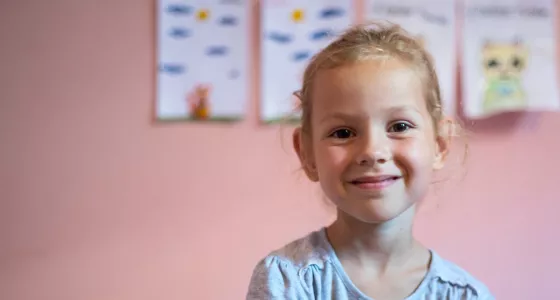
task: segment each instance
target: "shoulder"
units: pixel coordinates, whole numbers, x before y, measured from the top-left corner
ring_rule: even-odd
[[[287,244],[282,247],[270,252],[268,255],[261,259],[256,267],[269,268],[274,265],[279,265],[285,269],[292,269],[297,272],[307,268],[312,265],[317,267],[322,268],[329,258],[329,251],[324,239],[324,233],[322,229],[310,233]]]
[[[438,254],[432,251],[432,260],[431,273],[443,283],[462,289],[467,293],[477,297],[475,299],[480,299],[489,300],[494,298],[487,286],[482,282],[476,278],[470,273],[456,264],[439,256]]]
[[[297,269],[304,269],[312,265],[322,268],[327,260],[329,259],[329,255],[328,248],[326,244],[323,230],[321,229],[310,233],[305,236],[295,240],[278,249],[271,252],[265,259],[271,260],[274,259],[279,262]]]
[[[297,297],[299,295],[305,295],[311,291],[307,288],[306,278],[309,278],[307,273],[310,269],[323,268],[329,256],[328,249],[325,248],[322,234],[322,231],[314,231],[304,237],[300,238],[289,243],[282,247],[271,252],[263,258],[259,260],[254,269],[251,277],[247,299],[258,299],[280,297]]]

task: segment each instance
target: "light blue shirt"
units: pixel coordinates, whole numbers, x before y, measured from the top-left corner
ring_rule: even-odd
[[[331,299],[344,300],[349,299],[372,300],[358,289],[348,277],[327,238],[325,228],[322,228],[271,253],[257,264],[252,275],[246,299],[250,300],[277,299],[319,299],[324,300]],[[435,252],[431,251],[432,257],[427,274],[415,292],[406,299],[411,300],[495,300],[488,288],[464,270],[452,263],[443,259]]]

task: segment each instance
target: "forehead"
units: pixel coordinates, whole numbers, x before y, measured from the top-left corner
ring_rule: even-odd
[[[422,83],[415,69],[414,69],[396,59],[382,60],[375,60],[360,62],[328,70],[322,70],[317,74],[312,91],[314,114],[319,114],[334,110],[347,109],[370,109],[375,112],[396,107],[412,107],[418,110],[426,107]]]

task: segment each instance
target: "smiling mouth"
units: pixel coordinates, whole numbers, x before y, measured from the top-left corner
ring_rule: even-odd
[[[390,186],[402,177],[398,176],[392,176],[388,175],[386,176],[381,176],[363,177],[350,181],[351,184],[361,189],[368,190],[381,190],[386,188]]]

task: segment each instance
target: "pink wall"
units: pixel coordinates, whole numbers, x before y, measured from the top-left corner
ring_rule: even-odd
[[[154,1],[54,1],[3,1],[0,5],[1,80],[0,97],[0,299],[242,299],[254,263],[268,251],[325,223],[328,219],[318,187],[308,184],[299,172],[287,139],[282,149],[282,131],[277,127],[258,127],[256,118],[257,90],[253,87],[248,121],[235,125],[151,124],[154,89]],[[424,242],[471,271],[489,285],[499,299],[544,299],[557,294],[560,242],[554,230],[560,226],[557,173],[560,161],[551,157],[560,152],[560,117],[550,114],[528,118],[507,117],[474,125],[475,136],[470,141],[471,151],[466,167],[467,177],[439,185],[420,213],[416,233]]]

